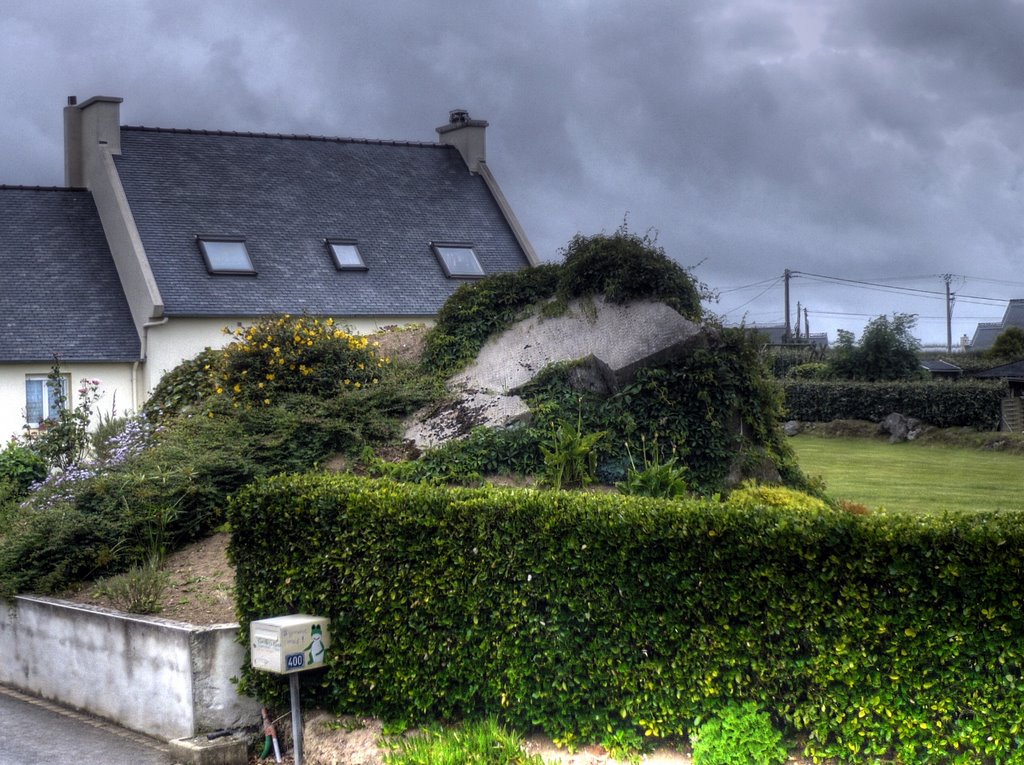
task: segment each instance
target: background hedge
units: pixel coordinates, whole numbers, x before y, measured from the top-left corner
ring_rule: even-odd
[[[501,489],[449,489],[339,476],[303,475],[264,479],[242,490],[230,506],[242,640],[247,645],[250,620],[303,611],[331,617],[332,642],[328,669],[305,677],[303,691],[328,708],[410,721],[496,715],[519,728],[541,728],[563,741],[594,740],[621,729],[657,736],[687,735],[696,719],[730,702],[757,701],[791,732],[804,733],[809,754],[859,763],[894,756],[907,763],[1020,762],[1023,755],[1020,709],[1024,707],[1024,522],[1018,514],[929,517],[889,515],[853,516],[838,511],[672,502],[605,495]],[[281,698],[287,683],[246,669],[242,687],[266,699]]]
[[[902,381],[883,383],[839,381],[786,380],[780,382],[784,392],[786,416],[792,419],[811,422],[827,422],[838,419],[859,419],[878,422],[895,411],[937,427],[972,427],[982,430],[998,430],[1000,414],[1000,401],[1009,393],[1005,382],[971,381]]]

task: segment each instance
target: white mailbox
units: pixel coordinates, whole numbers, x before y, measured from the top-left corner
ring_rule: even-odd
[[[325,617],[297,614],[254,621],[250,623],[251,666],[256,669],[281,674],[288,674],[323,666],[330,641],[328,629],[329,620]]]

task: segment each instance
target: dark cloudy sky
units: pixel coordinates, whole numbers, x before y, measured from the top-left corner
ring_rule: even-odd
[[[488,122],[488,161],[542,258],[554,259],[573,234],[615,230],[625,219],[635,233],[656,232],[660,246],[722,295],[711,309],[732,322],[782,322],[783,270],[890,286],[888,290],[800,275],[792,280],[792,302],[807,307],[812,331],[859,330],[870,316],[897,311],[919,314],[918,333],[926,342],[945,343],[945,310],[943,274],[952,274],[954,341],[982,320],[999,320],[1007,299],[1024,294],[1024,2],[1005,0],[446,0],[317,1],[185,0],[0,0],[0,184],[60,185],[63,181],[61,110],[69,94],[123,96],[123,124],[434,141],[449,109],[459,107]]]

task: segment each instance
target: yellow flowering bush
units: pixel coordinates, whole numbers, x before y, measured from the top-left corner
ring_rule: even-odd
[[[391,360],[378,354],[378,344],[360,336],[349,334],[331,319],[285,315],[264,319],[249,327],[225,328],[224,332],[232,336],[232,342],[225,347],[218,363],[209,367],[215,394],[226,398],[236,406],[270,406],[282,393],[299,393],[328,397],[346,389],[356,390],[379,384],[380,375]]]
[[[751,509],[757,507],[773,507],[798,511],[824,511],[830,508],[825,502],[808,494],[781,486],[773,485],[760,485],[753,481],[746,481],[729,495],[726,501],[726,505],[740,509]]]

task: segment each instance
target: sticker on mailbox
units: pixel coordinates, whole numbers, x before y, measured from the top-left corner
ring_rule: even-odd
[[[305,663],[305,657],[304,653],[297,653],[295,654],[290,654],[286,656],[286,668],[290,670],[293,669],[298,669],[303,667]]]

